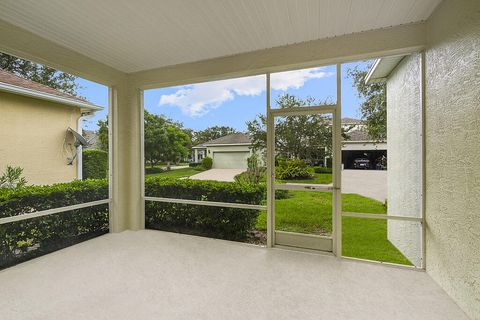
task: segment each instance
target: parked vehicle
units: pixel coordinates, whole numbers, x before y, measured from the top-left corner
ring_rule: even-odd
[[[354,169],[370,169],[371,165],[370,164],[370,160],[366,158],[358,158],[354,160],[353,165]]]

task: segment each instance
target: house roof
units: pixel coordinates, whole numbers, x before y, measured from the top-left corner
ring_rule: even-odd
[[[372,140],[366,131],[358,130],[354,130],[354,131],[346,133],[346,135],[350,138],[346,141],[358,142],[356,141],[368,141]]]
[[[85,149],[97,149],[98,147],[97,142],[98,138],[98,134],[94,131],[90,130],[83,130],[82,134],[84,138],[88,141],[89,145],[86,147],[83,148]]]
[[[346,118],[342,118],[342,124],[363,124],[363,121],[359,119],[344,117]]]
[[[79,107],[85,110],[92,111],[104,109],[103,107],[95,105],[90,102],[72,95],[68,94],[28,79],[23,78],[0,68],[0,91],[3,91],[12,93],[55,102],[68,105]]]
[[[241,133],[233,133],[235,134],[231,134],[212,140],[208,141],[204,143],[194,146],[194,148],[203,148],[208,146],[217,145],[244,145],[248,144],[248,145],[252,143],[250,138],[247,134]]]
[[[400,62],[406,55],[397,55],[381,58],[376,60],[370,69],[365,78],[366,85],[372,83],[385,81],[393,70]]]

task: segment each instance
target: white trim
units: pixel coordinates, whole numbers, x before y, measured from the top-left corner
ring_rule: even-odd
[[[242,209],[263,210],[267,210],[267,207],[268,206],[237,203],[220,202],[210,201],[195,200],[185,199],[170,198],[158,197],[152,197],[146,196],[145,199],[146,201],[150,201],[170,203],[187,204],[196,205],[211,206],[218,207],[235,208]]]
[[[145,126],[144,119],[144,91],[140,90],[139,94],[140,104],[140,117],[139,115],[140,123],[140,153],[141,161],[140,165],[141,169],[141,200],[140,208],[141,220],[141,229],[145,229],[145,157],[144,134]]]
[[[83,148],[82,144],[79,144],[76,149],[76,163],[77,179],[82,181],[83,177]],[[77,126],[76,131],[81,135],[83,135],[83,127],[82,123],[83,119],[83,115],[82,115],[78,118],[77,122]]]
[[[406,265],[388,262],[365,259],[358,258],[346,256],[342,256],[341,258],[346,260],[353,261],[361,263],[365,263],[377,265],[382,265],[393,268],[404,269],[423,272],[426,270],[417,267],[413,265]]]
[[[342,186],[341,182],[342,166],[342,115],[341,78],[342,75],[341,70],[341,64],[336,64],[336,107],[333,116],[333,161],[332,165],[333,183],[332,212],[333,253],[338,257],[342,257]]]
[[[381,61],[381,59],[376,59],[375,63],[373,65],[370,69],[365,78],[365,82],[367,85],[370,81],[371,76],[372,77],[374,73]]]
[[[332,238],[324,236],[317,235],[292,232],[288,232],[279,230],[275,230],[275,245],[298,248],[332,252]]]
[[[108,185],[109,199],[113,199],[114,195],[113,188],[114,181],[114,177],[113,170],[114,172],[113,159],[114,137],[113,138],[114,126],[113,120],[114,116],[114,104],[116,104],[116,91],[110,85],[108,88],[108,116],[107,120],[108,128],[108,156],[109,162],[108,181]],[[114,208],[113,201],[109,201],[109,232],[112,233],[113,231],[113,224]]]
[[[91,104],[87,102],[83,102],[75,99],[63,97],[38,91],[0,82],[0,91],[36,98],[54,102],[77,107],[94,111],[103,110],[103,107]]]
[[[378,214],[369,213],[347,212],[342,212],[342,216],[345,217],[351,217],[362,218],[373,219],[390,220],[407,221],[423,223],[423,219],[419,217],[399,216],[390,215]]]
[[[422,188],[421,200],[422,202],[421,208],[422,224],[422,229],[421,238],[422,244],[421,248],[422,252],[421,268],[426,270],[426,73],[426,68],[425,51],[422,51],[420,57],[420,93],[422,134],[421,143],[421,160],[422,182],[421,180]]]
[[[318,114],[331,114],[335,111],[336,105],[320,105],[318,106],[312,106],[296,107],[281,109],[271,109],[270,112],[274,117],[287,116],[307,115]]]
[[[332,185],[313,184],[293,183],[283,183],[277,184],[277,182],[274,186],[275,190],[293,190],[302,191],[323,192],[332,192],[334,188],[333,187]]]
[[[225,146],[249,146],[253,144],[251,143],[225,143],[223,144],[204,144],[205,148],[204,146],[203,149],[206,149],[208,147]],[[197,146],[198,149],[202,149],[202,148],[198,148]]]
[[[274,117],[271,111],[271,77],[270,73],[266,73],[266,102],[267,124],[267,157],[266,161],[267,169],[266,173],[267,177],[267,247],[272,248],[275,243],[275,186],[274,188],[275,180],[275,132]]]
[[[79,204],[51,209],[24,214],[9,217],[1,218],[0,221],[0,225],[9,223],[14,222],[26,220],[54,214],[69,211],[76,210],[84,208],[110,203],[110,199],[101,200],[95,201]]]

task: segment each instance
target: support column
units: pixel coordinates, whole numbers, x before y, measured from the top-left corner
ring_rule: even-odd
[[[126,79],[117,85],[111,87],[112,129],[112,166],[111,173],[112,199],[110,223],[110,232],[120,232],[126,230],[136,230],[143,229],[145,225],[143,206],[143,160],[141,144],[142,130],[143,127],[141,123],[143,110],[143,91],[137,88],[131,87]]]

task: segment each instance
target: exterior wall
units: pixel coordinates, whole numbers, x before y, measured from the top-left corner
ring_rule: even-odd
[[[459,305],[469,316],[476,320],[480,319],[480,75],[480,0],[444,0],[434,12],[427,22],[426,79],[426,166],[427,271]]]
[[[207,152],[206,156],[211,157],[212,157],[213,153],[216,152],[251,152],[250,146],[246,145],[235,146],[231,145],[233,146],[212,146],[207,147]]]
[[[66,145],[75,141],[65,141],[67,127],[77,130],[77,121],[81,114],[79,108],[8,93],[0,92],[0,171],[4,172],[6,165],[19,166],[24,169],[23,173],[29,184],[40,185],[71,181],[77,178],[77,166],[76,161],[71,165],[67,165],[67,157],[71,157],[72,153],[68,151]]]
[[[250,156],[252,153],[249,145],[240,145],[236,146],[232,145],[230,146],[215,146],[207,147],[207,149],[206,156],[210,157],[214,160],[213,163],[213,168],[218,168],[218,167],[215,160],[214,153],[219,152],[223,153],[228,152],[235,152],[239,153],[236,156],[240,157],[245,158],[245,157],[244,154],[240,154],[242,152],[248,152]],[[245,160],[239,168],[247,168],[247,160],[245,159]]]
[[[343,143],[342,141],[342,151],[357,150],[363,150],[367,151],[372,150],[387,150],[387,143],[381,142],[377,143],[367,142],[347,141],[344,141]]]
[[[387,82],[387,123],[388,151],[387,158],[388,168],[387,172],[388,190],[388,214],[416,217],[422,217],[422,148],[421,139],[422,131],[420,68],[421,59],[420,54],[414,54],[404,58],[392,72]],[[416,266],[421,266],[421,228],[419,224],[413,222],[388,220],[388,239]]]

